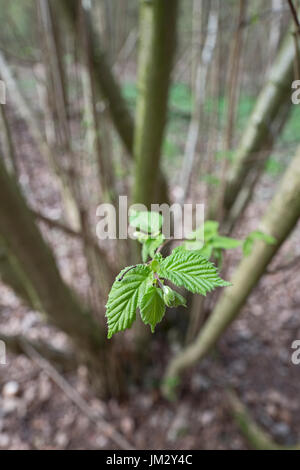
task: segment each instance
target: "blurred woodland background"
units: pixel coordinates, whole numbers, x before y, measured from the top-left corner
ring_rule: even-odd
[[[300,243],[300,105],[292,104],[292,81],[300,78],[300,30],[298,1],[275,0],[0,0],[0,78],[6,85],[6,104],[0,105],[0,338],[7,347],[7,365],[0,365],[0,449],[199,449],[294,448],[300,441],[300,367],[291,362],[292,342],[300,338]],[[117,273],[132,261],[134,248],[127,240],[96,240],[96,208],[102,201],[117,205],[119,195],[127,195],[134,203],[205,203],[206,219],[218,221],[220,233],[241,240],[258,229],[276,239],[272,246],[263,239],[255,240],[249,256],[244,256],[241,248],[225,251],[221,272],[223,279],[232,280],[233,287],[220,289],[206,297],[188,296],[188,309],[172,309],[153,335],[140,323],[108,340],[105,313],[108,292]]]

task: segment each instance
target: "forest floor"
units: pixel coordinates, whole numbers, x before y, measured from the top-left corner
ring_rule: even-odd
[[[287,270],[281,270],[274,274],[265,275],[249,299],[240,317],[229,329],[218,344],[217,351],[185,375],[178,402],[170,403],[161,398],[158,389],[158,381],[171,354],[167,343],[161,332],[153,339],[149,356],[151,360],[151,379],[140,388],[129,386],[129,397],[120,404],[115,400],[104,402],[94,396],[88,383],[84,368],[65,374],[65,378],[93,410],[98,411],[138,449],[244,449],[248,447],[230,413],[224,397],[224,387],[231,386],[237,391],[240,398],[248,407],[255,421],[269,432],[278,443],[289,445],[300,441],[300,366],[291,364],[292,341],[300,338],[300,269],[297,265]],[[8,353],[7,366],[0,366],[0,449],[114,449],[114,444],[70,399],[39,366],[25,356],[15,356]],[[0,330],[7,334],[25,333],[32,338],[41,338],[58,347],[66,345],[64,335],[44,323],[40,315],[23,306],[9,289],[0,284]],[[48,203],[48,214],[53,215],[59,202],[48,193],[51,181],[34,159],[30,145],[21,144],[19,150],[24,158],[31,159],[31,178],[21,182],[32,198],[33,206],[41,207],[33,195],[44,195]],[[242,228],[236,232],[236,237],[242,237],[254,229],[267,204],[276,185],[267,174],[256,192],[255,198],[244,217]],[[280,266],[300,254],[300,223],[273,262],[272,267]],[[66,246],[65,238],[53,230],[50,237],[64,270],[77,248],[76,243]],[[78,255],[77,276],[82,280],[78,290],[84,291],[86,279],[80,275],[81,261]],[[234,253],[229,259],[231,270],[239,260],[241,253]],[[66,278],[72,277],[74,273],[66,273]]]

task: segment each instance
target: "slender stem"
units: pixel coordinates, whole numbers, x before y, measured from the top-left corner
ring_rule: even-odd
[[[154,276],[157,281],[160,288],[163,289],[164,287],[164,286],[161,281],[157,273],[154,273]]]

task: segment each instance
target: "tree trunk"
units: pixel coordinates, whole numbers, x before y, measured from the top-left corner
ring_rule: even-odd
[[[27,102],[22,95],[19,89],[17,82],[13,76],[7,63],[2,53],[0,51],[0,69],[1,75],[6,84],[8,91],[17,111],[25,121],[30,132],[41,155],[49,166],[53,173],[57,178],[60,187],[64,202],[67,216],[72,228],[76,229],[80,226],[79,221],[79,216],[73,196],[69,186],[69,180],[57,160],[55,155],[49,147],[41,130],[38,120],[30,108]]]
[[[111,394],[118,393],[120,385],[119,378],[119,363],[110,347],[112,343],[105,342],[105,333],[95,321],[90,313],[79,303],[74,294],[62,279],[51,251],[43,239],[31,213],[24,200],[19,188],[15,182],[8,174],[0,159],[0,219],[1,235],[4,239],[11,257],[17,269],[28,281],[38,300],[41,310],[46,313],[51,322],[66,333],[73,340],[78,355],[89,367],[95,387],[104,394]]]
[[[0,104],[0,121],[1,125],[0,126],[3,131],[4,144],[6,160],[6,164],[8,169],[10,173],[18,175],[18,170],[16,158],[16,154],[15,147],[8,121],[5,106]]]
[[[51,86],[52,90],[53,101],[52,105],[55,110],[55,114],[58,121],[57,126],[57,133],[59,138],[59,142],[63,149],[68,151],[71,147],[70,138],[70,132],[68,118],[66,83],[64,71],[61,43],[59,35],[59,29],[57,24],[54,19],[54,15],[53,8],[49,0],[37,0],[37,4],[42,33],[45,45],[45,52],[43,59],[46,68],[49,72],[48,86]]]
[[[268,245],[262,241],[256,242],[250,255],[242,260],[235,273],[232,280],[232,286],[225,289],[214,310],[202,329],[194,343],[178,354],[169,364],[166,375],[166,385],[165,392],[168,393],[170,382],[177,378],[181,372],[203,358],[216,343],[225,330],[239,314],[249,295],[260,279],[269,263],[284,241],[289,235],[295,226],[300,216],[300,146],[296,155],[289,166],[277,191],[262,221],[260,229],[264,232],[274,237],[278,241],[273,245]]]
[[[226,212],[230,211],[244,183],[247,176],[250,171],[258,171],[262,168],[272,148],[273,143],[278,134],[278,128],[284,126],[276,122],[278,117],[285,121],[288,114],[281,112],[288,102],[291,106],[290,94],[291,90],[291,84],[293,77],[293,67],[295,55],[295,47],[290,31],[282,46],[275,62],[270,72],[268,81],[262,90],[260,94],[234,157],[233,163],[226,190],[224,203]]]
[[[109,202],[116,203],[116,196],[112,162],[108,160],[108,155],[105,155],[102,148],[100,136],[100,122],[97,110],[97,98],[95,92],[95,82],[92,64],[92,47],[91,38],[88,32],[89,9],[88,11],[80,4],[80,22],[81,44],[82,42],[81,52],[83,67],[82,74],[84,101],[85,122],[87,122],[86,138],[88,151],[86,152],[90,154],[91,161],[95,162],[97,168],[98,166],[99,181],[102,194],[102,200]]]
[[[148,207],[153,203],[159,202],[159,175],[161,150],[166,122],[169,86],[176,41],[177,0],[167,0],[163,2],[156,0],[150,2],[140,1],[140,35],[138,81],[138,98],[136,114],[134,145],[134,155],[136,168],[135,173],[135,182],[133,198],[134,202],[144,204]]]
[[[95,76],[95,82],[98,84],[99,90],[108,103],[113,122],[128,152],[131,153],[133,146],[133,137],[134,127],[132,117],[129,111],[126,103],[123,97],[119,86],[112,71],[105,54],[101,47],[100,41],[93,27],[91,19],[89,14],[89,23],[88,27],[91,38],[91,52],[93,65]],[[63,8],[66,17],[73,31],[76,31],[78,16],[78,1],[74,0],[60,0],[59,3]]]
[[[229,162],[226,153],[231,151],[234,140],[234,135],[239,89],[240,85],[239,80],[240,66],[242,57],[242,53],[244,45],[244,30],[243,26],[247,10],[247,0],[239,0],[239,8],[236,31],[232,41],[232,45],[228,68],[227,87],[227,98],[228,102],[226,108],[226,122],[224,136],[224,145],[225,155],[221,164],[220,179],[220,186],[218,190],[217,205],[217,219],[221,222],[224,216],[224,212],[223,208],[227,182],[227,178],[229,166]]]
[[[134,124],[133,119],[121,91],[120,87],[110,66],[105,53],[101,47],[101,43],[93,26],[91,18],[87,10],[86,19],[88,22],[88,29],[90,36],[90,43],[91,65],[95,79],[95,83],[98,87],[97,90],[103,97],[108,105],[112,121],[127,151],[129,157],[133,158],[134,134]],[[59,5],[63,6],[63,11],[71,27],[72,32],[76,30],[78,17],[78,1],[74,0],[60,0]],[[158,181],[159,179],[159,203],[168,202],[168,188],[166,180],[162,172],[159,172]],[[170,44],[172,39],[166,39],[166,45]],[[166,47],[161,47],[163,43],[158,45],[163,52]],[[174,8],[173,4],[170,9],[170,14]],[[177,5],[177,0],[171,2]],[[168,0],[168,4],[171,4],[170,0]],[[79,42],[79,47],[83,46]],[[163,70],[166,64],[163,64]],[[171,59],[167,58],[167,62]]]
[[[197,146],[199,141],[201,126],[201,121],[203,117],[203,108],[206,97],[206,87],[209,67],[212,60],[217,38],[218,22],[218,13],[214,4],[209,14],[207,31],[204,46],[197,65],[195,81],[195,87],[193,91],[194,97],[193,109],[185,146],[185,149],[180,178],[182,182],[182,194],[180,198],[180,203],[184,204],[189,194],[190,185],[196,158],[197,150]]]
[[[8,251],[3,239],[0,236],[0,277],[1,281],[9,287],[12,288],[16,295],[29,306],[34,309],[36,308],[27,285],[24,281],[21,274],[16,271],[9,257]]]

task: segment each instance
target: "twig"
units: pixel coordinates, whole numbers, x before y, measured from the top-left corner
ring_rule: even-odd
[[[294,446],[285,447],[274,442],[271,436],[259,426],[254,422],[247,409],[240,400],[236,394],[231,390],[227,390],[227,401],[230,407],[232,413],[242,433],[248,441],[250,443],[251,447],[257,450],[299,450],[300,446],[299,444]]]
[[[164,287],[164,286],[161,281],[157,273],[154,273],[154,276],[157,281],[157,282],[159,286],[163,291]]]
[[[184,153],[184,157],[181,170],[181,182],[182,194],[179,201],[182,205],[184,203],[188,195],[192,178],[193,169],[195,164],[198,144],[200,136],[200,123],[202,116],[202,109],[205,98],[205,91],[209,67],[212,60],[215,48],[217,35],[212,36],[206,35],[205,41],[197,66],[194,89],[194,100],[192,114],[187,136]],[[212,10],[209,15],[208,24],[209,29],[217,32],[218,26],[218,16],[216,12]]]
[[[42,222],[43,222],[51,228],[57,229],[72,237],[80,239],[82,238],[82,236],[81,232],[75,230],[57,220],[52,219],[46,216],[35,210],[31,210],[31,212],[36,219]]]
[[[298,17],[297,12],[292,0],[287,0],[293,17],[293,19],[297,28],[297,31],[300,35],[300,23]]]
[[[112,279],[116,276],[113,270],[110,266],[105,252],[98,244],[93,238],[89,237],[86,241],[86,237],[85,240],[82,231],[77,231],[73,229],[59,221],[51,219],[37,211],[31,209],[31,212],[36,219],[44,223],[50,227],[59,230],[72,237],[76,238],[82,242],[84,241],[88,243],[89,245],[94,247],[95,251],[98,253],[101,258],[106,260],[106,266]]]
[[[18,355],[23,353],[27,354],[27,351],[23,347],[25,342],[30,345],[36,350],[50,361],[62,366],[64,370],[71,370],[76,368],[77,362],[73,352],[58,349],[43,341],[37,340],[31,340],[22,335],[7,335],[0,332],[0,340],[4,341],[7,348],[13,353]]]
[[[134,450],[134,447],[128,442],[124,436],[120,433],[100,415],[100,413],[95,413],[77,391],[65,380],[63,376],[59,374],[53,366],[44,358],[28,343],[24,341],[23,346],[26,351],[28,356],[48,375],[65,394],[80,410],[83,413],[99,428],[99,430],[115,443],[120,448],[124,450]]]
[[[299,79],[300,77],[300,61],[299,46],[298,42],[297,37],[300,33],[300,23],[298,17],[297,12],[292,0],[288,0],[288,2],[292,15],[295,25],[295,31],[293,32],[295,47],[295,79]]]

